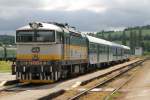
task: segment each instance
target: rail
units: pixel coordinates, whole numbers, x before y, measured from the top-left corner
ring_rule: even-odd
[[[103,85],[109,82],[122,74],[135,67],[142,63],[146,60],[148,59],[142,59],[144,60],[139,60],[124,67],[120,69],[112,71],[115,72],[119,70],[119,73],[117,74],[112,77],[110,77],[104,80],[98,84],[80,93],[70,98],[69,100],[76,100],[80,98],[82,96],[87,94],[85,93],[87,93],[91,90],[98,87]],[[112,73],[111,71],[110,74]],[[108,97],[107,96],[107,98],[108,98]]]
[[[135,73],[131,76],[130,76],[128,80],[123,83],[113,91],[103,99],[105,100],[109,100],[111,96],[117,92],[118,91],[124,86],[128,83],[131,82],[129,81],[133,79],[133,77],[137,74]],[[139,66],[141,64],[150,58],[147,58],[138,63]]]
[[[30,84],[31,83],[18,83],[16,84],[11,86],[7,86],[3,88],[0,89],[0,92],[7,91],[11,89],[13,90],[13,88],[15,88],[23,86]]]

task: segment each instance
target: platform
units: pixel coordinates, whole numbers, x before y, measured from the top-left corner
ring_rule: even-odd
[[[0,83],[1,81],[14,80],[15,79],[15,75],[13,75],[10,73],[0,73]]]
[[[0,86],[6,85],[4,84],[7,83],[9,81],[14,81],[16,78],[16,76],[11,74],[12,73],[0,73]]]

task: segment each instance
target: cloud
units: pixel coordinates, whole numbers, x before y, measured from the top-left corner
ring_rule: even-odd
[[[0,4],[1,6],[0,7],[4,7],[13,8],[38,8],[38,7],[42,6],[44,1],[42,0],[10,0],[12,1],[8,0],[0,0]]]
[[[44,6],[42,6],[38,9],[49,10],[60,10],[60,9],[64,11],[76,11],[83,10],[87,10],[95,12],[102,12],[106,10],[108,8],[100,3],[98,5],[97,2],[99,0],[95,0],[93,3],[93,0],[86,0],[86,2],[83,0],[76,0],[76,2],[73,0],[57,0],[54,2],[53,2],[49,0],[50,1],[45,1]]]
[[[16,29],[21,26],[28,24],[28,22],[33,21],[52,21],[63,22],[67,22],[73,26],[76,26],[79,30],[84,31],[99,31],[103,29],[113,29],[111,28],[117,29],[120,27],[124,27],[141,25],[150,24],[150,11],[148,10],[150,5],[150,1],[148,0],[114,0],[83,0],[0,0],[0,22],[4,24],[0,24],[0,31],[11,31]]]

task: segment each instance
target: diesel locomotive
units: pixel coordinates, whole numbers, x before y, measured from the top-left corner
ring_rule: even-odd
[[[67,24],[63,24],[54,22],[32,22],[28,25],[20,28],[16,30],[16,43],[17,47],[16,64],[16,78],[22,82],[31,82],[35,83],[36,82],[45,83],[57,81],[61,79],[67,78],[78,74],[83,74],[87,72],[96,68],[104,67],[104,65],[113,63],[126,61],[129,58],[130,54],[130,48],[126,46],[121,45],[101,39],[84,34],[76,30],[75,27],[72,27]]]

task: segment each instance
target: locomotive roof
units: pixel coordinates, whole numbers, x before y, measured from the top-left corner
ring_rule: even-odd
[[[46,23],[39,23],[43,26],[41,27],[39,27],[38,30],[56,30],[60,32],[64,31],[63,30],[62,28],[54,24]],[[16,30],[33,30],[33,28],[29,25],[25,25],[27,26],[24,26]],[[38,23],[37,21],[36,23]]]
[[[67,24],[63,24],[54,22],[31,22],[33,23],[29,23],[29,25],[24,26],[18,29],[17,28],[17,32],[19,30],[33,30],[33,27],[32,29],[31,24],[33,24],[42,25],[40,26],[36,29],[41,30],[55,30],[61,32],[70,33],[68,32],[81,33],[74,28],[76,27],[72,27]]]

